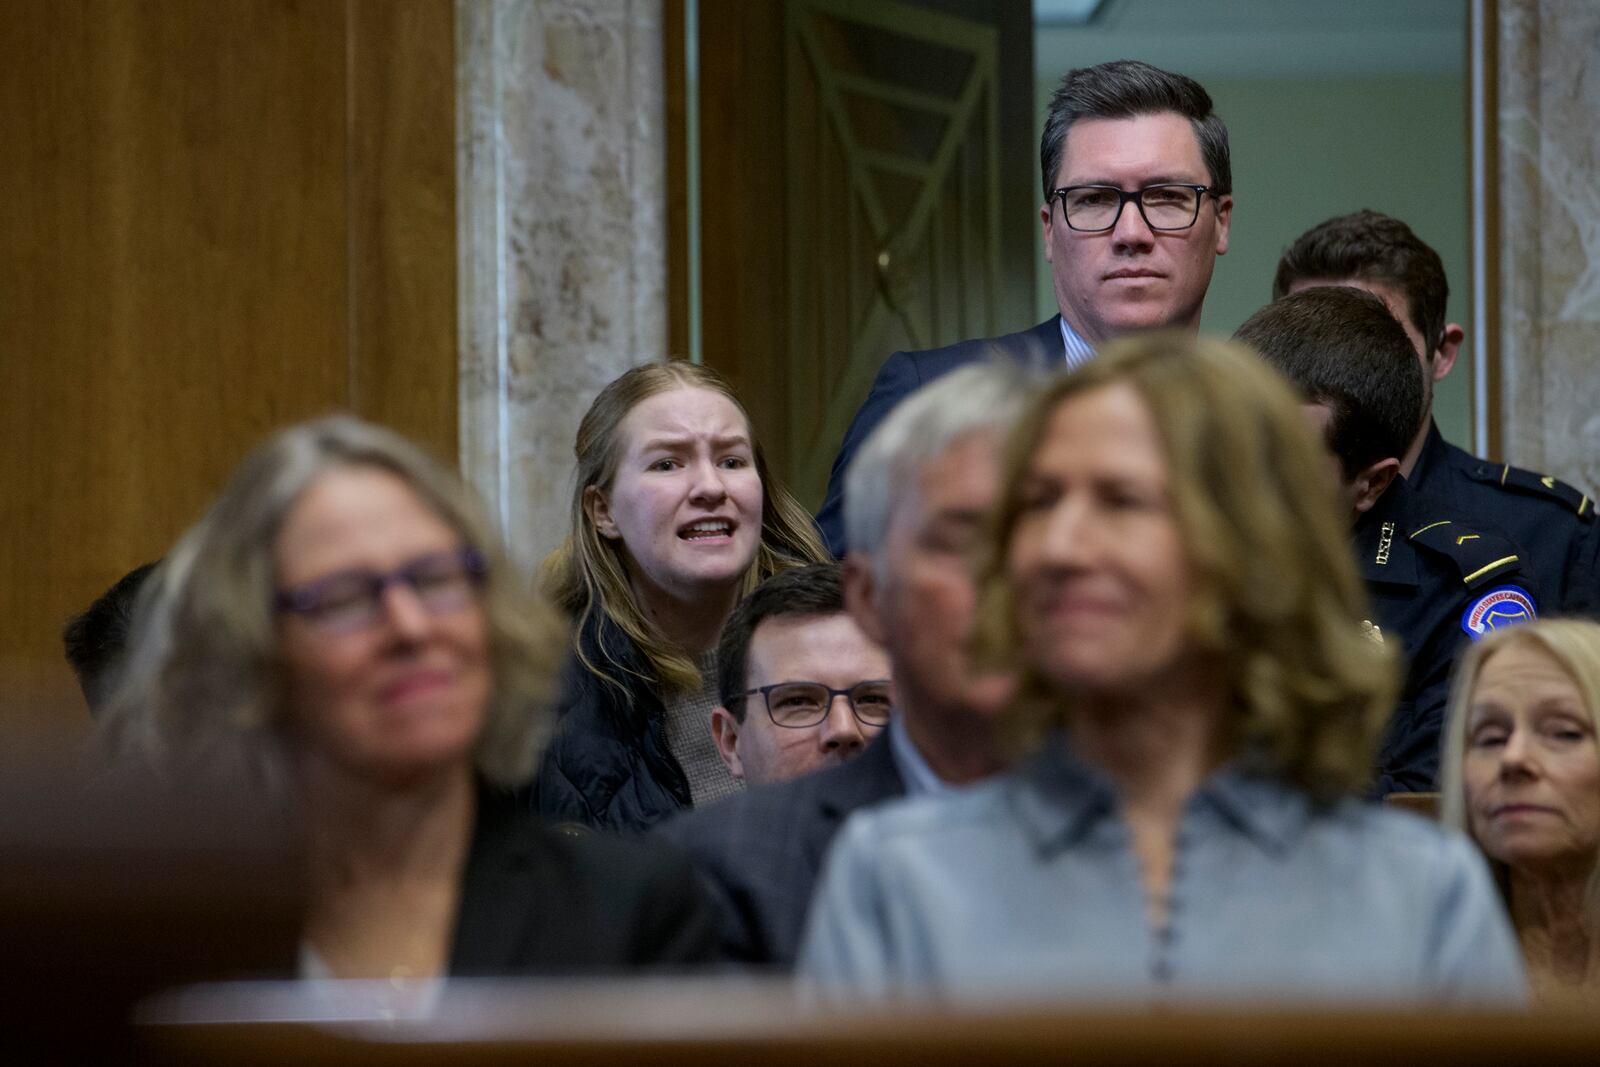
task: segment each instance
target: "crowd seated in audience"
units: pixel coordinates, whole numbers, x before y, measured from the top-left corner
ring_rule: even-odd
[[[1490,635],[1463,656],[1452,695],[1445,745],[1441,816],[1449,826],[1467,832],[1490,858],[1521,946],[1535,999],[1546,1004],[1600,999],[1600,747],[1600,624],[1574,619],[1547,619]]]
[[[1358,800],[1397,683],[1393,652],[1362,631],[1365,606],[1327,458],[1288,386],[1250,351],[1227,343],[1161,333],[1107,343],[1095,359],[1045,389],[1013,432],[983,580],[980,650],[1022,672],[1006,725],[1034,754],[1016,769],[955,795],[917,798],[856,813],[833,844],[810,915],[798,971],[838,996],[856,997],[925,990],[956,999],[1086,997],[1437,998],[1519,1004],[1525,993],[1520,958],[1485,865],[1465,841],[1417,818]]]
[[[577,465],[568,539],[544,565],[551,598],[570,615],[575,631],[571,657],[563,673],[557,736],[545,757],[537,783],[537,808],[550,818],[617,830],[642,830],[677,811],[728,796],[740,788],[719,756],[709,729],[715,703],[715,646],[724,624],[741,597],[781,569],[827,559],[808,514],[772,476],[748,415],[722,376],[700,365],[676,361],[637,366],[603,388],[580,422],[575,445]]]
[[[14,959],[55,959],[52,985],[24,962],[25,1015],[117,1018],[160,985],[180,1009],[206,1004],[213,963],[193,942],[225,945],[217,970],[280,948],[278,993],[363,1020],[439,1012],[417,1050],[522,1052],[497,1012],[533,1029],[534,1055],[623,1061],[774,1044],[892,1061],[942,1047],[1160,1062],[1229,1045],[1230,1009],[1256,1025],[1247,1051],[1344,1036],[1345,1008],[1600,1004],[1600,621],[1536,618],[1539,608],[1600,616],[1600,521],[1582,490],[1448,444],[1433,421],[1433,394],[1463,347],[1440,257],[1399,220],[1364,210],[1317,224],[1282,253],[1269,304],[1227,341],[1196,338],[1216,259],[1230,250],[1233,189],[1228,132],[1206,89],[1189,77],[1126,58],[1069,71],[1051,98],[1040,143],[1038,225],[1056,306],[1044,323],[1003,334],[994,261],[970,301],[991,335],[949,344],[952,320],[897,297],[925,274],[906,232],[864,239],[890,327],[857,337],[917,336],[880,366],[840,445],[816,523],[774,476],[747,410],[717,370],[678,360],[638,365],[602,388],[579,422],[565,539],[530,585],[457,475],[393,432],[343,415],[287,427],[258,447],[165,558],[128,573],[62,631],[117,790],[176,782],[266,816],[248,832],[147,833],[148,825],[189,830],[164,795],[123,823],[94,795],[68,821],[18,820],[5,841],[31,908],[11,923]],[[716,970],[658,1000],[640,985],[446,982],[457,977],[609,977]],[[931,180],[917,210],[967,245],[972,219]],[[1431,1039],[1366,1019],[1354,1044],[1408,1058]],[[944,97],[932,68],[886,95],[911,107]],[[786,315],[838,315],[826,287],[787,294]],[[66,811],[53,779],[9,805],[0,811]],[[143,1000],[150,1063],[177,1030]],[[1369,801],[1371,793],[1439,801],[1437,820]],[[291,1029],[257,1027],[237,1038],[247,1059]],[[1156,1003],[1179,1010],[1103,1019],[1089,1011]],[[864,1006],[862,1027],[826,1025],[833,1005]],[[1550,1042],[1600,1036],[1592,1010]],[[947,1004],[1011,1009],[953,1020],[939,1018]],[[1505,1019],[1474,1010],[1461,1027],[1477,1036]],[[271,845],[225,861],[216,840]],[[690,996],[729,1030],[677,1012]],[[57,825],[97,827],[68,851]],[[1452,1054],[1466,1040],[1426,1012]],[[214,936],[244,914],[253,938]],[[849,393],[856,370],[823,376]],[[996,194],[979,228],[1000,225]]]
[[[890,667],[882,648],[865,636],[846,610],[838,564],[824,563],[786,570],[766,580],[737,606],[724,628],[718,647],[719,706],[712,712],[711,731],[719,753],[732,775],[750,786],[785,781],[853,758],[887,724],[891,705]]]
[[[171,775],[215,776],[240,789],[274,792],[299,809],[307,833],[309,903],[297,969],[302,976],[425,980],[449,974],[567,973],[699,960],[714,949],[710,914],[686,861],[637,842],[572,837],[537,825],[512,790],[529,779],[548,731],[547,698],[564,635],[555,611],[527,593],[457,479],[405,440],[344,416],[281,431],[247,458],[205,516],[186,533],[151,579],[120,684],[101,723],[111,753]],[[285,968],[294,967],[294,946],[286,946]]]

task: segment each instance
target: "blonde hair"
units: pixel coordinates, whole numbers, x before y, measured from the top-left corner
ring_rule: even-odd
[[[626,547],[599,534],[584,503],[589,489],[609,492],[626,446],[621,427],[628,414],[643,400],[678,387],[704,389],[725,396],[741,414],[749,431],[754,463],[763,491],[762,529],[757,554],[738,591],[742,599],[765,578],[790,567],[829,560],[807,512],[773,477],[747,412],[724,377],[706,366],[680,361],[646,363],[629,370],[603,388],[581,420],[574,447],[577,466],[570,510],[569,538],[542,564],[544,584],[550,596],[574,621],[574,649],[582,666],[629,699],[626,675],[640,676],[638,669],[616,658],[606,645],[598,649],[603,662],[595,662],[580,637],[598,614],[612,621],[641,651],[652,675],[642,680],[670,691],[692,690],[702,683],[694,660],[648,620],[636,601],[622,554]]]
[[[1394,654],[1362,630],[1368,603],[1350,551],[1326,452],[1308,425],[1291,388],[1247,348],[1227,342],[1165,331],[1112,341],[1082,368],[1057,379],[1038,395],[1010,438],[1003,468],[1003,490],[980,559],[980,611],[976,644],[980,660],[1018,671],[1022,683],[1005,725],[1018,745],[1034,744],[1069,722],[1072,710],[1029,664],[1017,662],[1021,631],[1005,562],[1022,505],[1020,491],[1050,418],[1064,401],[1113,385],[1127,385],[1143,399],[1159,429],[1170,473],[1172,506],[1196,579],[1187,622],[1189,641],[1219,664],[1235,713],[1233,742],[1265,769],[1323,801],[1369,783],[1376,745],[1398,689]]]
[[[495,686],[474,761],[481,774],[498,785],[518,785],[532,776],[551,726],[547,705],[565,632],[556,611],[518,582],[491,528],[458,478],[415,445],[385,429],[343,415],[285,428],[250,454],[200,521],[183,535],[142,591],[129,655],[101,724],[101,734],[114,756],[143,759],[158,769],[181,767],[216,774],[247,773],[275,789],[286,787],[283,743],[287,721],[287,685],[274,609],[274,542],[287,512],[329,470],[372,466],[397,476],[484,558],[487,566],[481,596]]]
[[[1477,684],[1487,661],[1499,652],[1517,645],[1532,645],[1552,657],[1571,678],[1600,737],[1600,624],[1583,618],[1540,619],[1494,631],[1471,645],[1459,658],[1452,683],[1442,742],[1440,782],[1440,822],[1472,837],[1464,779],[1467,725]],[[1591,931],[1600,931],[1600,855],[1587,885],[1584,908],[1585,927]],[[1487,856],[1503,889],[1507,886],[1506,864]]]

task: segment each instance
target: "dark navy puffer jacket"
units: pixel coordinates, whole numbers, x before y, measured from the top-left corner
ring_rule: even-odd
[[[651,669],[641,650],[608,617],[600,615],[591,618],[578,637],[591,661],[607,663],[606,654],[626,667],[626,695],[585,668],[574,653],[563,668],[556,735],[546,753],[534,788],[538,814],[553,822],[574,822],[600,829],[638,832],[691,805],[687,777],[667,746],[664,704],[654,685],[646,681]]]

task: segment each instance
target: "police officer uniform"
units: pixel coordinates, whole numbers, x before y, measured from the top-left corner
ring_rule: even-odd
[[[1375,504],[1357,520],[1353,539],[1374,612],[1370,633],[1387,644],[1398,641],[1405,668],[1403,688],[1380,750],[1374,795],[1435,789],[1442,723],[1453,662],[1464,643],[1497,628],[1536,617],[1540,589],[1516,546],[1501,535],[1470,527],[1450,517],[1450,508],[1417,492],[1403,479],[1397,477]]]
[[[1432,497],[1460,516],[1481,520],[1507,535],[1524,550],[1524,564],[1536,577],[1547,599],[1542,606],[1547,614],[1559,612],[1600,616],[1600,522],[1595,519],[1595,503],[1585,493],[1559,480],[1507,465],[1483,460],[1444,440],[1436,425],[1430,422],[1428,435],[1408,481],[1412,489]]]

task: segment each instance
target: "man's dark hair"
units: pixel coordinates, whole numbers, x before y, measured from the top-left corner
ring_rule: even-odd
[[[1231,165],[1227,129],[1214,111],[1211,97],[1196,80],[1135,60],[1118,60],[1068,71],[1052,96],[1041,140],[1041,161],[1044,197],[1049,200],[1060,168],[1069,128],[1082,118],[1121,119],[1172,111],[1188,119],[1198,142],[1209,177],[1211,190],[1218,196],[1231,194]]]
[[[1298,237],[1281,256],[1273,282],[1273,299],[1284,296],[1297,281],[1320,279],[1330,283],[1353,279],[1395,286],[1405,295],[1410,321],[1429,347],[1428,357],[1444,337],[1449,290],[1443,264],[1436,251],[1418,238],[1404,222],[1373,210],[1364,210],[1326,220]]]
[[[1324,404],[1332,411],[1327,440],[1348,479],[1379,459],[1403,457],[1422,423],[1423,371],[1407,334],[1380,299],[1364,291],[1340,286],[1307,289],[1274,302],[1257,311],[1235,332],[1234,339],[1251,346],[1298,388],[1308,403]]]
[[[62,633],[66,656],[76,675],[91,713],[98,714],[128,647],[137,597],[158,562],[149,562],[130,571],[96,599],[86,610],[68,621]]]
[[[742,695],[747,689],[747,659],[753,635],[761,623],[771,618],[789,616],[831,616],[843,613],[845,608],[839,564],[830,562],[789,569],[767,578],[735,608],[723,628],[718,645],[718,690],[721,703],[741,724],[745,718],[745,701]]]

